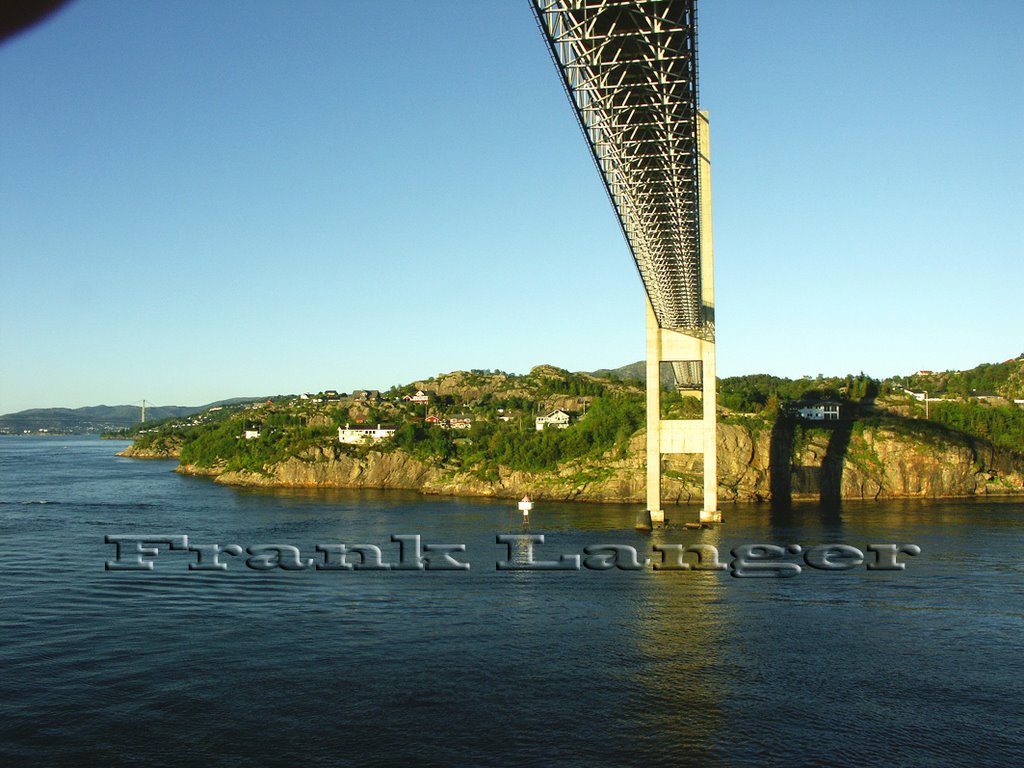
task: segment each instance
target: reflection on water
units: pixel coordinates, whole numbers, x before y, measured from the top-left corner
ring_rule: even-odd
[[[644,605],[635,616],[636,651],[644,661],[643,719],[650,732],[646,739],[652,742],[652,752],[660,740],[676,754],[685,755],[686,764],[711,766],[728,764],[720,761],[712,749],[721,739],[719,732],[727,727],[720,702],[733,692],[723,648],[728,641],[728,607],[723,598],[726,588],[721,572],[701,570],[684,571],[656,571],[646,585]],[[721,527],[696,531],[681,529],[662,529],[651,534],[652,544],[710,545],[721,551]],[[695,555],[686,555],[686,563],[695,564]]]

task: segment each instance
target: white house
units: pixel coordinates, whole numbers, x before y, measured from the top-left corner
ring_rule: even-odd
[[[358,425],[352,429],[347,422],[344,428],[339,427],[338,432],[339,443],[352,444],[374,443],[392,436],[395,432],[395,427],[382,427],[379,423],[375,427],[367,425]]]
[[[448,425],[450,429],[470,429],[472,426],[472,418],[464,415],[450,417],[448,420]]]
[[[418,390],[412,395],[405,395],[402,399],[408,402],[417,403],[427,403],[436,396],[436,392],[432,390]]]
[[[799,418],[811,420],[839,420],[841,407],[839,403],[833,402],[822,402],[820,403],[809,403],[801,404],[797,406],[796,414]]]
[[[564,429],[568,427],[572,418],[569,413],[560,409],[556,409],[544,415],[536,417],[535,423],[537,431],[542,431],[548,426],[553,426],[560,429]]]
[[[260,428],[260,424],[247,424],[242,436],[247,440],[257,439],[261,436]]]

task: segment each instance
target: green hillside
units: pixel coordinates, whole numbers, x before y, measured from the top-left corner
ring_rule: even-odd
[[[210,411],[187,419],[176,418],[135,431],[137,455],[174,455],[195,468],[260,471],[278,462],[329,447],[336,455],[365,456],[368,451],[385,452],[400,451],[426,462],[492,480],[501,471],[554,471],[570,460],[612,455],[625,458],[635,435],[643,428],[645,395],[642,383],[628,373],[637,366],[592,373],[573,373],[551,366],[538,366],[526,375],[480,370],[450,373],[392,388],[378,400],[347,396],[306,399],[291,396]],[[969,397],[932,404],[927,420],[923,404],[892,381],[878,381],[863,374],[795,379],[760,374],[721,379],[717,385],[721,420],[758,432],[772,430],[778,420],[794,421],[792,404],[813,400],[834,400],[843,403],[843,418],[857,429],[881,427],[912,440],[952,439],[974,445],[1005,448],[1024,455],[1024,410],[1018,406],[993,404]],[[338,444],[338,429],[348,424],[385,425],[396,428],[393,438],[369,446]],[[699,418],[700,401],[668,389],[662,397],[662,413],[665,418]],[[558,407],[573,414],[570,428],[536,430],[535,417]],[[469,420],[467,429],[449,429],[432,422],[459,418]],[[431,391],[429,403],[410,403],[406,398],[420,389]],[[258,438],[244,439],[245,430],[259,431]]]

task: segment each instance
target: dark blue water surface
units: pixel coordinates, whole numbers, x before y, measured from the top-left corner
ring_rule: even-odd
[[[807,504],[782,513],[765,505],[725,507],[726,524],[713,530],[666,529],[647,536],[633,531],[635,507],[538,503],[531,530],[547,537],[536,558],[581,553],[588,544],[625,544],[650,557],[652,543],[713,544],[727,563],[730,549],[745,544],[914,543],[923,549],[902,571],[804,571],[794,578],[735,578],[727,572],[603,571],[532,572],[495,570],[505,551],[494,535],[520,529],[507,503],[377,492],[239,491],[174,473],[175,461],[132,461],[114,456],[125,444],[86,438],[0,438],[0,538],[3,573],[0,625],[0,765],[533,765],[676,766],[1021,764],[1023,733],[1024,502],[1020,500],[933,500],[846,504],[838,511]],[[225,556],[226,573],[188,571],[196,556],[161,549],[152,572],[105,572],[115,553],[105,534],[185,535],[196,544],[293,544],[310,558],[315,544],[377,544],[391,562],[398,558],[391,534],[420,534],[427,543],[465,543],[469,571],[254,571],[244,557]],[[669,516],[693,519],[696,510],[673,510]]]

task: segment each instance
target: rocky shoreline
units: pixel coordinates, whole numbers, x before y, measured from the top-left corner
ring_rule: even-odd
[[[966,442],[916,440],[882,426],[809,435],[797,440],[784,426],[754,431],[736,424],[719,424],[718,437],[719,497],[721,501],[767,500],[782,497],[794,499],[861,499],[1024,494],[1024,462],[1019,455],[991,448],[982,449]],[[606,455],[598,459],[568,462],[552,472],[523,472],[502,467],[488,478],[456,468],[427,463],[400,451],[371,451],[359,459],[335,445],[322,446],[254,472],[179,465],[177,472],[213,478],[216,482],[233,486],[303,488],[402,489],[435,495],[517,498],[527,491],[537,500],[637,503],[645,502],[644,432],[634,434],[625,457]],[[663,498],[666,504],[700,501],[702,493],[700,456],[665,456]],[[174,445],[145,450],[130,446],[118,455],[136,458],[179,458]]]
[[[116,454],[117,456],[140,459],[176,459],[180,458],[179,453],[177,449],[171,450],[163,448],[156,449],[150,448],[143,448],[137,447],[134,443]]]

